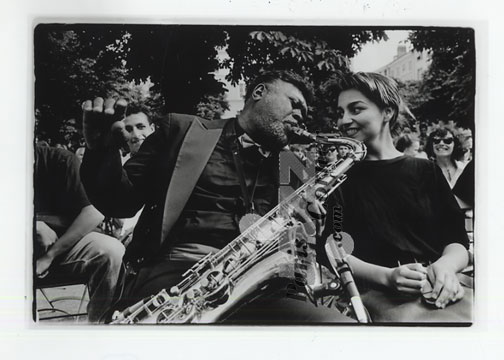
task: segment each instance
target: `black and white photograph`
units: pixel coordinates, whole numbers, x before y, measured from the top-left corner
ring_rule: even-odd
[[[372,324],[469,326],[472,322],[474,254],[478,239],[473,236],[475,157],[475,33],[468,27],[251,26],[39,23],[34,29],[35,112],[34,158],[33,321],[102,324],[216,324],[255,325]]]
[[[499,159],[504,123],[500,120],[504,26],[497,3],[488,1],[342,0],[167,0],[121,1],[22,0],[0,4],[2,126],[2,250],[0,254],[0,347],[4,359],[62,359],[133,360],[163,357],[178,359],[314,359],[322,358],[387,360],[401,356],[410,359],[501,359],[504,353],[501,343],[504,323],[501,224],[504,173]]]

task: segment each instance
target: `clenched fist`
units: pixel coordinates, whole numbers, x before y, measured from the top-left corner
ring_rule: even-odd
[[[100,97],[96,97],[93,101],[89,100],[84,101],[82,105],[83,113],[83,134],[88,148],[92,149],[104,147],[111,144],[122,145],[125,140],[125,133],[123,120],[128,103],[125,99],[120,99],[116,100],[111,98],[105,100]]]

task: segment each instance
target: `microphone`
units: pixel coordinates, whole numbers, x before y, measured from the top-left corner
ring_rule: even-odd
[[[327,241],[325,247],[330,263],[336,273],[339,274],[341,282],[342,282],[348,292],[353,309],[357,318],[360,323],[368,323],[369,321],[366,311],[361,299],[360,294],[354,281],[350,267],[344,258],[346,254],[341,242],[334,241]]]

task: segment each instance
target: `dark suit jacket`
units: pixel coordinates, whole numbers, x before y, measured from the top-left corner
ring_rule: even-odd
[[[113,148],[98,150],[86,150],[81,169],[81,176],[91,202],[106,216],[124,218],[133,216],[146,204],[134,232],[133,241],[128,247],[125,257],[128,261],[151,257],[157,253],[183,209],[221,134],[224,126],[229,119],[209,121],[195,116],[178,114],[170,114],[159,121],[159,129],[148,137],[142,145],[138,153],[122,167],[119,151]]]

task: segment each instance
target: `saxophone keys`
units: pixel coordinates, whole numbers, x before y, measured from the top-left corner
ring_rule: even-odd
[[[179,290],[178,286],[172,286],[169,291],[169,295],[172,296],[176,296],[180,295],[180,288]]]

